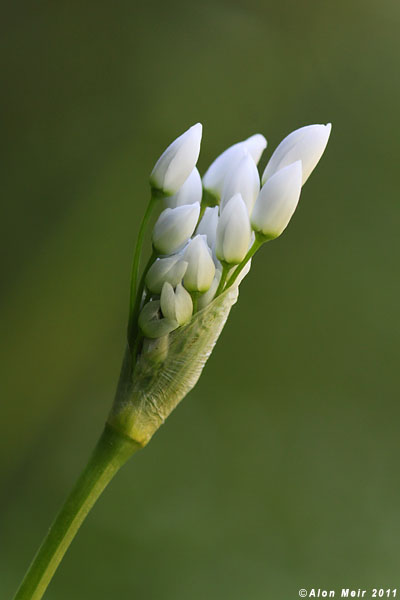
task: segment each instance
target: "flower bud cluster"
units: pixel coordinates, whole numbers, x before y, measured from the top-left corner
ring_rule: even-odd
[[[149,178],[154,194],[163,198],[164,207],[155,224],[152,233],[153,255],[144,277],[144,289],[139,290],[141,302],[138,324],[145,338],[158,338],[189,322],[196,310],[202,310],[230,285],[237,285],[250,268],[251,258],[257,248],[264,242],[278,237],[287,226],[297,206],[302,186],[308,178],[324,152],[330,133],[331,125],[309,125],[290,133],[275,149],[260,178],[257,165],[267,144],[266,139],[259,133],[230,147],[217,157],[207,170],[202,180],[196,165],[200,149],[202,126],[198,123],[176,139],[165,151],[157,162]]]

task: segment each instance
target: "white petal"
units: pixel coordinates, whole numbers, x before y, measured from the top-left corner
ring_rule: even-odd
[[[169,195],[175,194],[181,187],[195,167],[199,156],[202,133],[202,125],[197,123],[172,142],[157,161],[150,176],[150,180],[151,186]]]
[[[164,283],[166,281],[174,287],[181,282],[187,267],[187,263],[181,259],[180,255],[172,255],[174,256],[163,258],[158,258],[150,268],[146,276],[145,282],[148,289],[153,293],[160,294]]]
[[[211,256],[211,252],[206,242],[206,236],[198,235],[190,241],[184,254],[184,260],[189,263],[184,278],[184,285],[186,289],[192,292],[205,292],[211,287],[215,272],[215,266]]]
[[[225,180],[221,200],[221,210],[235,194],[240,193],[242,198],[246,205],[249,216],[250,215],[260,190],[260,177],[255,162],[247,151],[233,172],[229,173]]]
[[[197,202],[196,204],[180,206],[172,209],[168,208],[161,213],[153,229],[153,244],[156,250],[161,254],[167,255],[175,253],[178,250],[185,244],[194,232],[198,219],[200,211],[200,206]]]
[[[301,160],[281,169],[267,180],[261,190],[253,210],[251,218],[251,223],[254,230],[261,233],[271,240],[281,234],[288,224],[297,206],[300,195],[302,182],[302,173]]]
[[[177,193],[172,196],[169,196],[164,199],[165,207],[174,208],[178,206],[193,204],[197,202],[201,203],[202,195],[202,184],[201,177],[197,168],[195,167],[191,173]]]
[[[219,200],[221,196],[226,176],[234,170],[246,153],[246,150],[243,143],[238,143],[224,151],[210,166],[203,177],[203,186],[207,191],[215,196]]]
[[[166,281],[162,289],[160,301],[161,309],[164,316],[170,320],[178,322],[179,325],[183,325],[190,321],[193,311],[193,303],[190,294],[186,291],[180,283],[174,291],[173,287]]]
[[[260,134],[256,134],[246,139],[231,146],[222,153],[215,159],[206,172],[203,178],[203,188],[213,195],[219,200],[221,196],[225,179],[228,174],[233,172],[239,162],[248,151],[257,165],[263,151],[267,147],[267,142],[264,136]]]
[[[193,313],[193,304],[192,299],[189,293],[182,285],[183,284],[178,284],[175,291],[176,313],[176,319],[179,324],[183,325],[190,321]]]
[[[216,253],[218,259],[223,262],[230,264],[238,264],[243,260],[248,250],[251,237],[251,231],[248,213],[246,206],[240,194],[237,194],[231,198],[222,211],[218,224],[217,232]]]
[[[216,239],[216,232],[218,223],[219,215],[219,211],[218,206],[214,207],[207,207],[201,220],[196,230],[196,234],[201,235],[205,235],[207,238],[207,243],[211,250],[214,248]]]
[[[141,330],[146,338],[159,338],[169,333],[178,327],[179,325],[176,321],[165,318],[160,318],[159,312],[160,310],[160,301],[151,301],[144,306],[139,316],[138,323]]]
[[[252,157],[256,165],[257,165],[260,159],[263,152],[267,146],[267,141],[262,134],[254,134],[254,135],[246,139],[243,143],[245,147],[248,151]]]
[[[220,269],[217,269],[212,283],[208,291],[200,295],[198,299],[198,310],[205,308],[214,298],[217,291],[221,276],[222,272]]]
[[[263,173],[262,180],[263,185],[275,172],[299,160],[302,160],[303,176],[302,183],[304,184],[318,163],[324,151],[328,141],[331,130],[331,124],[323,125],[317,124],[303,127],[292,132],[280,143],[272,155]]]

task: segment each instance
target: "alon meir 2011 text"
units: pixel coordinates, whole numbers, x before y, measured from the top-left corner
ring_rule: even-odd
[[[328,590],[317,588],[319,589],[312,588],[307,593],[305,589],[299,592],[300,597],[317,598],[358,598],[397,598],[397,588],[382,588],[360,589],[341,588],[341,590]]]

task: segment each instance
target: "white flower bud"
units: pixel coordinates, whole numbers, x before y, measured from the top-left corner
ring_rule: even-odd
[[[203,187],[206,190],[219,200],[221,196],[226,176],[233,171],[244,156],[246,151],[242,143],[238,143],[224,151],[210,166],[203,177]]]
[[[179,325],[177,321],[166,318],[162,318],[160,314],[160,301],[151,301],[144,306],[139,316],[138,323],[141,330],[145,337],[150,338],[158,338],[163,336],[178,328]]]
[[[227,149],[215,159],[206,172],[203,178],[203,188],[219,199],[221,196],[225,179],[228,174],[232,173],[247,151],[252,157],[256,165],[261,157],[262,152],[268,143],[261,134],[256,134],[245,140],[237,143]]]
[[[215,272],[215,266],[211,256],[211,252],[206,242],[206,236],[202,235],[198,235],[190,241],[184,253],[183,259],[189,263],[184,278],[184,284],[187,290],[191,292],[205,292],[211,287]]]
[[[193,304],[192,299],[188,291],[180,284],[177,285],[176,290],[167,282],[165,282],[162,289],[160,301],[161,309],[164,316],[172,321],[176,321],[180,326],[188,323],[191,319],[193,312]]]
[[[200,145],[202,134],[202,125],[197,123],[172,142],[157,161],[150,176],[150,183],[152,187],[168,195],[174,194],[178,191],[189,176],[194,168],[197,162],[200,150]]]
[[[173,208],[179,206],[193,204],[197,202],[201,203],[202,195],[202,183],[200,174],[197,168],[195,167],[178,192],[172,196],[166,197],[164,201],[166,207]]]
[[[216,239],[216,234],[219,216],[219,212],[218,205],[214,207],[207,207],[201,220],[196,230],[196,234],[205,235],[207,239],[207,243],[210,248],[213,249],[215,245]]]
[[[302,183],[302,165],[300,160],[290,165],[281,169],[269,178],[262,188],[255,204],[251,218],[251,223],[254,230],[264,235],[268,239],[272,239],[280,235],[288,224],[297,206],[300,195]]]
[[[221,198],[221,210],[236,193],[240,193],[246,205],[248,213],[250,216],[260,189],[260,177],[255,162],[247,150],[245,154],[238,164],[236,169],[231,173],[226,176]]]
[[[222,211],[218,224],[217,230],[216,251],[216,255],[219,260],[228,264],[237,264],[241,262],[247,253],[251,238],[251,231],[248,213],[246,206],[240,194],[236,194],[231,198]]]
[[[217,269],[214,278],[210,287],[208,291],[198,296],[198,311],[204,308],[210,304],[214,298],[218,288],[219,283],[221,278],[222,272],[220,269]]]
[[[148,289],[153,293],[160,294],[163,286],[164,282],[168,282],[175,288],[182,280],[187,268],[188,263],[184,261],[177,255],[172,255],[174,256],[163,258],[158,258],[152,265],[146,275],[145,282]]]
[[[163,211],[156,222],[153,231],[153,244],[155,249],[161,254],[167,255],[175,253],[178,250],[185,244],[194,232],[198,219],[200,211],[200,203],[186,205],[173,208],[168,208]]]
[[[263,185],[275,172],[301,159],[303,174],[302,183],[304,184],[318,163],[324,151],[328,141],[331,130],[331,124],[324,125],[316,124],[303,127],[294,131],[282,140],[272,155],[263,173],[262,180]]]

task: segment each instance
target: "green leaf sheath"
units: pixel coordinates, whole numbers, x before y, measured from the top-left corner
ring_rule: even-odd
[[[111,427],[107,425],[86,467],[54,522],[42,544],[13,600],[40,600],[44,593],[59,564],[82,523],[100,495],[117,472],[133,453],[137,451],[141,446],[126,436],[120,434]]]

